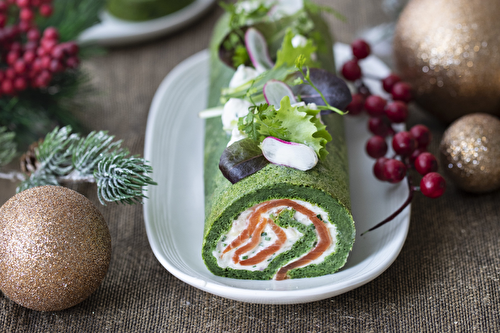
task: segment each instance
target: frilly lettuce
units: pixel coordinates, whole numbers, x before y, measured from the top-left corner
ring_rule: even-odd
[[[328,153],[325,148],[327,142],[331,141],[332,137],[326,130],[326,126],[322,124],[320,120],[317,116],[320,110],[308,108],[307,106],[292,106],[287,95],[281,101],[279,110],[265,103],[251,109],[247,116],[239,118],[238,129],[247,134],[249,138],[261,143],[266,137],[271,136],[287,141],[304,144],[312,148],[318,155],[320,159],[324,158]]]

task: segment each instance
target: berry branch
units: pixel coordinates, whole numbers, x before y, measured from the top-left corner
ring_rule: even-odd
[[[16,143],[24,150],[32,142],[57,126],[71,125],[74,129],[83,130],[71,111],[77,110],[78,102],[73,98],[77,93],[81,96],[89,92],[89,79],[79,67],[80,58],[86,54],[90,54],[95,47],[80,47],[74,40],[83,30],[96,23],[102,6],[102,0],[81,0],[77,1],[57,0],[0,0],[0,126],[5,126],[16,135]]]
[[[408,131],[397,131],[392,124],[404,124],[409,115],[408,104],[412,99],[412,88],[408,83],[401,81],[399,76],[392,74],[380,80],[383,88],[391,96],[389,100],[377,95],[373,95],[363,82],[363,78],[376,79],[372,76],[363,75],[359,62],[370,55],[371,49],[366,41],[359,39],[351,44],[353,58],[343,64],[341,72],[345,79],[353,82],[356,89],[351,102],[347,107],[348,115],[355,116],[365,112],[369,115],[368,127],[373,136],[367,142],[365,148],[368,155],[376,160],[373,167],[373,173],[378,180],[393,183],[400,183],[406,176],[409,190],[409,195],[403,205],[387,218],[361,234],[374,230],[392,220],[402,212],[405,207],[409,205],[414,196],[414,192],[419,191],[424,195],[430,198],[438,198],[444,193],[446,185],[444,178],[438,173],[438,162],[434,155],[426,151],[431,139],[431,132],[426,126],[419,124],[414,126]],[[415,170],[422,176],[419,187],[413,186],[413,174],[410,170]],[[388,141],[394,150],[394,156],[387,157],[388,149]]]

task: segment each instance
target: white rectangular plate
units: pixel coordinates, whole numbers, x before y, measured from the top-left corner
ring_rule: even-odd
[[[149,187],[144,208],[145,223],[148,237],[153,252],[164,267],[181,280],[199,289],[227,298],[247,302],[270,304],[286,304],[310,302],[335,296],[367,283],[385,271],[397,257],[405,241],[409,226],[409,206],[396,219],[382,227],[362,237],[358,235],[385,218],[397,209],[404,201],[408,192],[405,182],[393,185],[377,181],[371,172],[374,161],[365,154],[364,145],[370,135],[367,129],[367,117],[346,117],[346,129],[349,157],[352,210],[357,230],[356,242],[346,264],[339,272],[321,277],[280,281],[255,281],[231,279],[216,276],[209,272],[201,259],[201,250],[204,222],[203,156],[204,121],[197,117],[197,113],[206,107],[207,91],[209,82],[208,51],[203,51],[185,60],[168,75],[158,89],[151,105],[146,132],[145,158],[150,161],[154,171],[153,176],[158,185]],[[383,77],[389,73],[389,69],[378,59],[371,57],[363,61],[363,71]],[[337,44],[335,48],[336,59],[341,63],[350,57],[347,45]],[[380,84],[373,84],[369,86],[373,93],[382,94]]]

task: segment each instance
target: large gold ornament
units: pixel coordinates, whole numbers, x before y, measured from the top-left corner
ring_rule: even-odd
[[[466,114],[480,112],[500,115],[500,0],[411,0],[403,11],[395,28],[394,45],[394,57],[396,72],[413,87],[416,100],[418,104],[444,122],[450,122]]]
[[[42,186],[23,191],[8,200],[0,209],[0,288],[5,295],[18,304],[31,309],[43,311],[55,311],[68,308],[81,302],[97,289],[107,272],[111,255],[111,240],[108,228],[103,217],[97,209],[87,198],[67,188],[56,186]]]
[[[466,191],[477,193],[487,192],[500,188],[500,120],[493,116],[486,114],[474,114],[465,116],[455,121],[445,132],[440,145],[440,151],[442,160],[442,164],[456,185]]]

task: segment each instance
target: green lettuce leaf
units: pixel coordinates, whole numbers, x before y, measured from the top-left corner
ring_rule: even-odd
[[[239,130],[247,134],[250,139],[260,143],[268,136],[272,136],[286,141],[304,144],[314,149],[321,160],[328,154],[325,148],[327,142],[333,139],[317,116],[320,110],[314,110],[301,106],[292,106],[289,97],[285,96],[281,101],[278,111],[272,106],[266,104],[262,104],[251,109],[248,115],[240,118],[238,124]]]
[[[326,126],[322,124],[320,120],[316,117],[320,110],[312,110],[305,107],[292,107],[290,101],[287,95],[281,101],[280,108],[277,112],[277,119],[282,122],[282,127],[286,128],[289,134],[285,137],[277,137],[283,140],[304,144],[315,150],[321,160],[328,154],[325,148],[327,142],[331,141],[332,139],[331,135],[326,130]]]
[[[312,60],[312,56],[316,51],[317,49],[312,39],[307,39],[307,42],[305,46],[301,46],[295,47],[292,44],[292,40],[295,34],[293,33],[291,29],[288,29],[284,38],[281,49],[277,51],[276,67],[284,65],[290,66],[295,64],[297,57],[301,55],[305,58],[305,66],[313,67],[318,66],[317,62]]]

